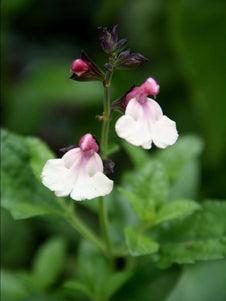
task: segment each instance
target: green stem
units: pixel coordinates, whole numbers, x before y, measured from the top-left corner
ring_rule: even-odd
[[[108,228],[108,219],[107,212],[105,204],[105,200],[104,197],[100,197],[99,200],[99,214],[100,224],[102,232],[103,237],[105,241],[106,247],[109,254],[110,255],[112,255],[111,243]]]
[[[103,105],[104,105],[103,121],[102,128],[101,139],[102,159],[106,159],[107,155],[108,139],[109,132],[110,118],[110,90],[111,80],[113,72],[111,71],[107,71],[105,77],[105,79],[103,83],[104,89],[104,101]],[[99,200],[99,216],[102,233],[109,255],[113,254],[112,253],[111,243],[109,234],[108,225],[108,219],[105,201],[104,197],[100,197]]]
[[[80,234],[86,238],[91,242],[101,251],[106,254],[106,248],[103,242],[99,239],[97,235],[88,228],[77,216],[73,214],[74,215],[70,215],[68,221],[74,229],[80,233]]]
[[[79,233],[86,238],[91,242],[101,251],[106,254],[107,252],[105,245],[101,239],[90,229],[80,220],[74,211],[73,208],[66,205],[63,199],[59,198],[57,198],[58,202],[61,207],[63,211],[62,217],[65,218],[70,225]]]
[[[104,105],[103,122],[102,126],[101,141],[102,157],[104,160],[107,156],[108,139],[110,120],[110,90],[111,80],[113,72],[107,71],[106,74],[105,79],[103,83],[104,89],[104,98],[103,107]]]

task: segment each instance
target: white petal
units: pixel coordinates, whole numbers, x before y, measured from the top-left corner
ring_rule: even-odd
[[[150,140],[146,142],[141,145],[142,147],[142,148],[146,149],[150,149],[152,146],[152,140]]]
[[[139,103],[136,99],[133,99],[128,103],[125,115],[121,116],[116,123],[115,128],[118,135],[120,137],[124,139],[130,143],[137,146],[144,145],[142,144],[149,145],[151,148],[151,133],[144,109],[143,105]]]
[[[63,157],[62,158],[62,159],[65,163],[65,167],[67,168],[71,168],[73,164],[74,165],[77,161],[77,163],[81,160],[82,152],[80,149],[81,148],[76,148],[72,149],[65,153]]]
[[[175,143],[178,137],[178,134],[176,128],[176,123],[170,119],[166,116],[162,116],[162,117],[159,121],[154,124],[153,135],[153,141],[156,146],[160,148],[166,148],[166,147]]]
[[[111,180],[102,173],[101,172],[97,172],[94,176],[90,177],[86,175],[80,176],[75,183],[72,191],[70,195],[72,199],[79,201],[86,199],[91,199],[109,194],[112,190],[113,186],[113,181]]]
[[[162,109],[161,108],[159,104],[154,100],[150,98],[147,98],[147,100],[144,106],[145,111],[149,118],[150,119],[153,121],[156,121],[160,119],[163,115]]]
[[[85,171],[87,175],[92,176],[96,174],[98,172],[103,172],[103,164],[102,160],[98,154],[96,153],[94,153],[88,160],[86,166],[86,171]]]
[[[72,176],[71,170],[66,168],[65,165],[64,161],[61,159],[52,159],[47,161],[42,171],[41,177],[42,179],[43,184],[51,190],[57,192],[56,195],[61,196],[67,196],[71,192],[75,179],[76,178]]]
[[[111,180],[103,174],[103,165],[102,161],[100,157],[96,152],[92,156],[88,157],[83,157],[83,162],[80,168],[79,174],[74,184],[73,189],[71,193],[71,198],[80,201],[80,200],[89,199],[95,198],[99,196],[103,196],[110,193],[113,187],[113,181]]]

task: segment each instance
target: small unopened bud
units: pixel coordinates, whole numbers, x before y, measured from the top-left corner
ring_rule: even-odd
[[[96,64],[88,57],[84,51],[82,51],[81,53],[81,57],[82,58],[74,60],[71,66],[71,72],[73,72],[72,76],[69,78],[78,81],[90,81],[97,80],[102,81],[104,78],[104,74]]]
[[[111,53],[115,51],[117,46],[118,37],[117,30],[117,25],[116,25],[110,30],[105,27],[100,27],[98,28],[100,32],[100,36],[101,46],[105,53]]]
[[[77,75],[80,76],[85,73],[89,70],[89,67],[87,63],[81,59],[78,59],[74,60],[71,66],[71,72],[72,72]]]

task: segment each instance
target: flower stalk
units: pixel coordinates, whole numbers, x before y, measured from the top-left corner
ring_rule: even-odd
[[[103,105],[104,108],[103,119],[101,138],[102,159],[106,159],[107,157],[108,139],[109,132],[110,118],[110,92],[111,80],[113,73],[113,71],[107,71],[103,83],[104,90]],[[104,197],[100,197],[99,200],[99,216],[102,233],[109,255],[111,255],[112,251],[111,242],[109,234],[108,218],[105,200]]]

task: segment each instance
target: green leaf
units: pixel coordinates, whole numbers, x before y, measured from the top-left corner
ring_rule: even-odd
[[[166,169],[166,171],[168,175],[171,180],[174,180],[180,176],[180,174],[186,163],[198,157],[201,153],[203,149],[203,141],[198,137],[194,135],[186,135],[178,138],[177,142],[172,146],[168,147],[167,149],[161,150],[158,151],[157,156],[158,160],[160,160]]]
[[[21,219],[44,214],[55,214],[62,215],[62,209],[58,203],[57,199],[52,192],[51,192],[40,183],[35,176],[31,167],[31,164],[37,173],[38,167],[37,160],[32,161],[30,151],[26,142],[26,139],[21,136],[11,133],[6,130],[2,130],[1,136],[2,148],[2,199],[1,206],[9,210],[15,219]]]
[[[109,276],[107,283],[108,290],[107,290],[106,294],[106,298],[108,299],[123,286],[123,284],[127,282],[131,276],[131,272],[129,271],[123,271],[121,272],[117,272]]]
[[[133,268],[133,275],[128,281],[115,295],[111,300],[114,301],[120,300],[127,301],[136,301],[140,300],[145,301],[150,301],[150,295],[151,297],[151,301],[161,301],[165,299],[176,285],[181,275],[181,271],[178,267],[174,267],[170,269],[165,270],[157,268],[154,264],[151,256],[144,256],[137,258],[136,264]],[[136,259],[134,258],[133,261]]]
[[[202,300],[209,301],[215,300],[216,301],[220,301],[225,300],[226,296],[226,289],[225,285],[226,273],[226,260],[217,260],[219,261],[208,262],[204,262],[191,266],[185,266],[184,270],[179,280],[171,292],[166,301],[181,301],[181,296],[183,296],[183,301],[198,301]],[[216,275],[216,277],[212,276]]]
[[[38,138],[34,137],[25,137],[25,141],[29,148],[30,152],[30,165],[33,172],[36,177],[40,182],[41,180],[40,176],[43,168],[43,167],[47,160],[55,158],[54,154],[45,143]]]
[[[2,300],[8,300],[25,298],[25,297],[29,296],[29,292],[25,284],[24,283],[17,274],[17,273],[9,271],[2,269],[1,272],[1,296]]]
[[[203,210],[194,212],[193,214],[181,219],[169,222],[167,227],[160,227],[152,232],[153,237],[159,242],[160,246],[159,253],[154,257],[160,267],[167,267],[174,263],[193,263],[198,260],[207,260],[220,259],[226,256],[226,239],[225,235],[226,231],[226,201],[207,201],[202,203]]]
[[[141,220],[148,221],[154,220],[155,212],[160,205],[166,201],[168,194],[169,187],[168,186],[168,181],[165,172],[164,168],[160,162],[155,161],[151,161],[145,165],[137,172],[126,174],[123,181],[124,183],[124,187],[119,187],[120,191],[131,203],[135,211]]]
[[[210,301],[214,300],[219,301],[225,300],[226,294],[225,282],[226,276],[226,260],[218,260],[211,262],[203,262],[196,264],[192,266],[185,266],[184,270],[177,284],[171,292],[166,301],[180,301],[183,295],[183,301],[199,301],[201,300]],[[217,277],[213,277],[214,274]]]
[[[111,261],[106,258],[92,245],[86,240],[82,240],[79,250],[78,259],[78,273],[79,279],[75,281],[77,289],[83,290],[83,292],[92,296],[94,300],[107,300],[128,280],[131,275],[130,271],[122,272],[114,272]]]
[[[43,245],[41,247],[38,251],[34,260],[33,264],[32,273],[41,289],[44,289],[54,284],[57,279],[58,278],[62,268],[65,256],[65,245],[64,241],[60,238],[52,238]]]
[[[143,255],[152,254],[157,252],[159,247],[158,243],[149,238],[149,237],[141,235],[136,229],[129,227],[125,229],[126,243],[128,247],[129,251],[132,256],[138,256]]]
[[[79,276],[82,281],[89,289],[93,294],[102,294],[107,280],[111,272],[110,262],[104,257],[102,255],[96,247],[94,247],[91,243],[84,239],[80,244],[79,252],[78,257],[78,262]],[[97,275],[97,270],[98,272],[98,278]]]
[[[195,201],[187,200],[177,200],[179,201],[175,201],[164,204],[162,206],[157,213],[154,221],[154,225],[156,225],[169,220],[180,218],[193,212],[196,210],[201,210],[201,206],[197,203]]]
[[[92,297],[92,293],[87,286],[83,283],[79,281],[75,280],[68,280],[70,281],[66,281],[63,285],[63,288],[69,289],[69,290],[82,292],[82,293],[91,299]]]

